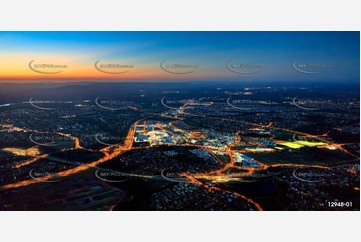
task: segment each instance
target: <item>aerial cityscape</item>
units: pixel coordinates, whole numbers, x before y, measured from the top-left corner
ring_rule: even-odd
[[[360,211],[360,65],[359,32],[0,32],[0,211],[80,211],[84,210],[121,211]]]

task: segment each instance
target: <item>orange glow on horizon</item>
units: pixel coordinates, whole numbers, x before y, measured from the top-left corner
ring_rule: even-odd
[[[77,56],[60,54],[55,53],[52,57],[47,54],[32,54],[26,53],[25,55],[15,54],[11,55],[7,54],[0,56],[0,82],[8,81],[21,82],[27,82],[48,80],[52,80],[56,81],[62,79],[68,81],[86,79],[90,81],[96,81],[101,79],[122,81],[123,80],[140,80],[144,81],[165,80],[193,80],[212,79],[226,77],[231,74],[229,72],[217,71],[204,66],[198,70],[190,73],[180,74],[169,73],[160,67],[160,62],[152,62],[137,64],[137,61],[126,60],[116,61],[104,61],[100,60],[100,64],[113,63],[125,64],[127,63],[134,64],[133,68],[117,69],[114,72],[122,72],[114,74],[103,72],[96,68],[97,58],[92,56],[90,61],[88,57],[81,55]],[[46,68],[44,69],[40,68],[36,69],[35,65],[42,66],[43,64],[50,65],[56,65],[67,66],[64,68]],[[113,71],[115,69],[109,69]]]

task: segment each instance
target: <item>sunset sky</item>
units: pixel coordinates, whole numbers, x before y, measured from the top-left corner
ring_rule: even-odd
[[[95,81],[99,80],[126,81],[214,80],[242,80],[289,81],[315,80],[322,81],[359,82],[360,63],[359,32],[0,32],[0,82],[34,82],[64,79],[70,81]],[[96,69],[94,63],[98,61],[102,63],[114,63],[124,65],[134,65],[127,72],[119,74],[107,74]],[[263,65],[262,70],[255,74],[240,74],[230,71],[226,67],[227,62],[240,64]],[[196,65],[200,67],[189,73],[179,75],[164,71],[161,67],[161,62],[173,64]],[[331,67],[321,73],[310,75],[296,71],[292,66],[295,62],[303,64],[327,65]],[[67,65],[60,73],[52,74],[45,74],[34,71],[28,65],[44,64]],[[46,71],[58,71],[48,69]]]

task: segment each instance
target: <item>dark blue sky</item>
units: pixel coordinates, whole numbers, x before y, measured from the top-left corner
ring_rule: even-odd
[[[0,78],[7,78],[11,77],[18,78],[31,76],[27,69],[23,69],[30,60],[48,60],[70,63],[72,68],[65,77],[89,77],[102,78],[92,68],[94,62],[99,59],[103,60],[134,64],[138,68],[125,78],[136,79],[164,80],[169,79],[188,79],[245,80],[294,81],[310,80],[359,82],[360,64],[360,37],[359,32],[0,32],[0,63],[14,63],[0,67]],[[173,63],[196,64],[201,67],[190,75],[171,75],[159,69],[159,63],[165,60]],[[250,75],[251,70],[237,69],[234,73],[225,67],[227,63],[249,65],[262,65],[261,69]],[[300,71],[293,66],[299,67]]]

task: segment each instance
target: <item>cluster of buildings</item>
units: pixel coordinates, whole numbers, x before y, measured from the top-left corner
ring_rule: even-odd
[[[240,166],[248,168],[256,168],[261,167],[261,164],[254,160],[254,158],[248,156],[238,152],[232,152],[232,154],[235,160],[235,162],[239,164]]]
[[[185,211],[189,210],[200,211],[222,211],[226,210],[233,211],[244,211],[256,210],[253,204],[250,203],[246,200],[231,193],[219,190],[210,190],[210,191],[203,187],[198,185],[185,183],[180,183],[158,193],[153,194],[151,198],[151,206],[154,210],[163,211]]]
[[[192,153],[208,162],[210,162],[214,164],[217,164],[218,162],[216,158],[210,154],[207,150],[201,149],[194,149],[190,151],[192,152],[190,153]]]
[[[193,173],[202,172],[207,172],[212,170],[221,168],[223,165],[215,161],[213,156],[209,154],[207,155],[200,150],[195,151],[198,155],[193,153],[194,148],[188,147],[174,147],[170,150],[165,147],[152,147],[145,149],[136,149],[126,153],[122,156],[122,160],[129,170],[129,172],[133,172],[137,174],[148,175],[154,175],[152,176],[160,175],[161,171],[165,169],[169,172],[179,173],[184,172],[189,172]],[[206,161],[202,156],[210,160]],[[191,157],[196,156],[198,157]]]
[[[360,184],[359,173],[354,166],[355,172],[350,171],[344,164],[340,166],[332,167],[332,170],[326,169],[319,169],[306,168],[280,177],[281,180],[288,183],[288,187],[286,201],[289,204],[286,210],[293,210],[297,211],[304,210],[320,211],[321,210],[359,210],[360,206],[359,201],[359,186]],[[330,207],[328,202],[338,202],[340,201],[346,203],[352,202],[352,206],[344,207]],[[356,202],[351,200],[356,198]]]
[[[202,130],[199,132],[189,130],[185,130],[178,128],[174,125],[169,125],[169,123],[153,121],[149,120],[151,121],[146,121],[137,125],[134,139],[135,143],[146,143],[150,146],[165,145],[190,144],[202,146],[206,148],[213,149],[223,150],[236,139],[235,133],[225,132],[217,132],[213,130]]]

